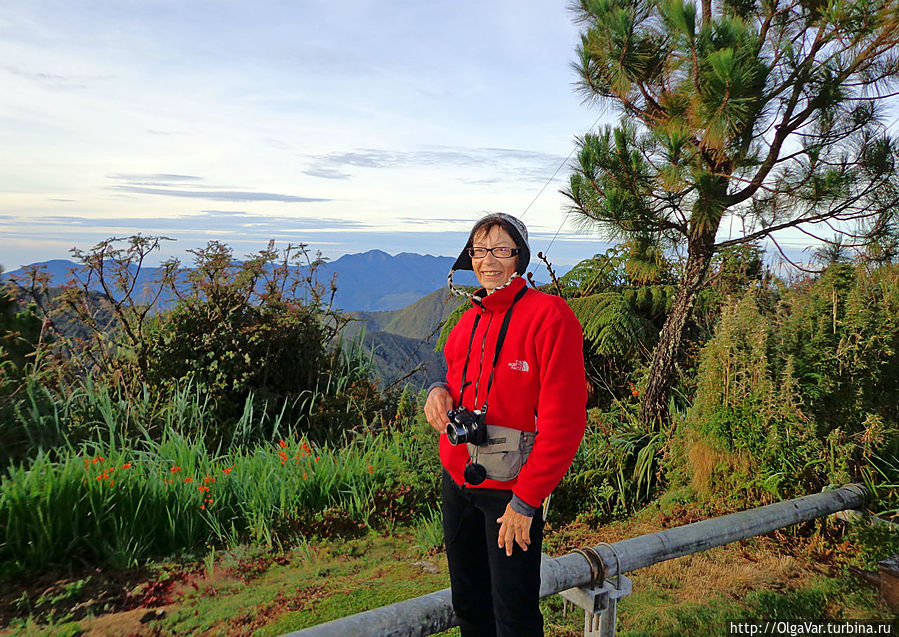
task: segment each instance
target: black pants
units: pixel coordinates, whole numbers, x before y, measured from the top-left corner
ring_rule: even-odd
[[[499,525],[496,520],[502,516],[512,495],[510,490],[460,488],[444,470],[442,486],[443,508],[443,526],[451,584],[454,611],[459,619],[463,637],[526,637],[543,635],[543,619],[539,609],[540,566],[543,529],[542,511],[535,512],[530,531],[531,544],[526,552],[515,544],[512,556],[507,556],[505,549],[497,548]]]

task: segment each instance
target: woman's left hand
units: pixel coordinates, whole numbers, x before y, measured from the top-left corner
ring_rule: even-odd
[[[505,548],[507,556],[511,556],[516,542],[520,546],[522,550],[526,551],[530,542],[530,527],[532,522],[532,518],[514,511],[511,507],[511,504],[507,504],[504,514],[496,521],[501,524],[498,535],[498,547],[501,549]]]

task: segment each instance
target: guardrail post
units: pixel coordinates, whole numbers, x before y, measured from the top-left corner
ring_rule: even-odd
[[[600,586],[576,587],[560,592],[560,596],[567,601],[583,609],[585,614],[584,631],[584,637],[615,637],[618,600],[632,593],[632,581],[623,575],[617,575],[617,581],[614,585],[609,581],[605,581]]]

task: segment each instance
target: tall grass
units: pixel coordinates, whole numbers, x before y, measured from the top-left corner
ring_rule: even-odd
[[[258,444],[247,449],[235,448],[220,454],[210,453],[201,441],[173,433],[157,443],[147,442],[141,450],[100,443],[88,444],[50,454],[41,452],[33,459],[11,466],[0,482],[0,563],[10,572],[33,570],[50,564],[107,563],[122,567],[133,565],[147,557],[202,550],[208,546],[251,540],[270,544],[289,540],[315,531],[316,516],[326,512],[358,527],[375,523],[375,494],[396,484],[397,476],[408,472],[407,460],[389,436],[356,438],[341,448],[318,447],[301,438],[289,437],[274,444]]]

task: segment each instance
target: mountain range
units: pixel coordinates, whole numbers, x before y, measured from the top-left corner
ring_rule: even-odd
[[[446,277],[454,261],[454,257],[442,257],[409,253],[402,253],[392,256],[380,250],[371,250],[367,252],[344,255],[333,261],[326,261],[318,270],[319,281],[327,282],[336,274],[337,291],[335,295],[335,306],[343,311],[380,312],[401,309],[439,288],[446,288]],[[72,270],[78,268],[78,263],[66,260],[57,259],[30,264],[44,268],[50,279],[50,286],[60,286],[68,280]],[[158,275],[159,268],[145,267],[139,272],[137,285],[138,289],[150,284]],[[473,273],[460,271],[453,280],[464,285],[475,285]],[[26,275],[24,269],[19,269],[3,274],[4,278]]]
[[[349,254],[323,264],[318,273],[320,281],[327,282],[336,274],[335,306],[349,314],[352,320],[343,331],[343,339],[362,338],[365,349],[371,352],[374,371],[385,385],[406,383],[422,387],[445,376],[445,364],[442,354],[433,350],[443,321],[462,301],[461,297],[449,295],[445,280],[455,258],[403,253],[393,256],[379,250],[373,250],[363,253]],[[71,272],[79,266],[73,261],[57,259],[30,264],[43,268],[50,279],[51,287],[62,286],[71,276]],[[144,267],[138,275],[138,289],[151,283],[159,273],[158,268]],[[471,272],[456,273],[454,281],[462,285],[473,285],[477,283]],[[26,275],[24,268],[3,274],[3,278]]]

